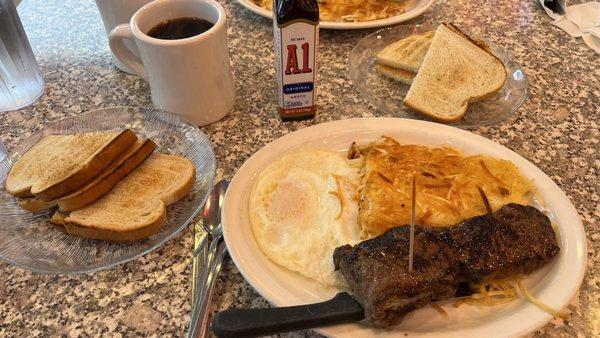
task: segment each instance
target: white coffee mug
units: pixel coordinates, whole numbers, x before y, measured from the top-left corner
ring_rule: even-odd
[[[96,0],[96,4],[102,19],[107,36],[117,25],[128,23],[135,12],[146,4],[153,0]],[[133,74],[133,71],[131,70],[116,58],[113,53],[113,62],[117,68],[125,72]],[[126,41],[126,43],[129,48],[136,48],[134,41]]]
[[[172,112],[179,115],[189,122],[200,126],[215,122],[222,118],[233,108],[235,100],[235,90],[228,51],[226,14],[224,8],[214,0],[156,0],[139,9],[132,17],[129,24],[120,25],[113,29],[109,35],[110,48],[116,57],[139,76],[149,81],[153,104],[156,108]],[[215,24],[208,30],[198,35],[183,39],[167,40],[150,37],[146,33],[161,22],[182,17],[197,17]],[[124,42],[128,39],[134,40],[141,58],[129,49]]]

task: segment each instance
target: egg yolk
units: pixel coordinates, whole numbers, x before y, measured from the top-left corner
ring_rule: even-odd
[[[268,206],[268,213],[269,217],[272,221],[296,225],[301,225],[304,221],[308,221],[310,210],[314,210],[314,193],[311,194],[310,186],[304,182],[295,180],[291,181],[287,181],[280,182],[270,196]]]

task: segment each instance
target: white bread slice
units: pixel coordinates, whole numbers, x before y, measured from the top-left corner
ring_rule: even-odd
[[[405,105],[419,112],[441,121],[455,121],[461,119],[467,110],[469,102],[485,98],[502,88],[506,79],[506,71],[502,62],[490,52],[489,47],[478,44],[451,24],[443,24],[438,27],[429,49],[417,74],[404,100]]]
[[[82,188],[58,200],[58,205],[60,210],[69,212],[79,209],[99,199],[104,195],[152,154],[157,145],[150,139],[143,139],[137,141],[129,150],[124,153],[114,162],[110,165],[96,178]]]
[[[416,74],[402,69],[393,68],[388,66],[382,65],[377,65],[376,70],[378,73],[383,75],[394,80],[402,83],[410,86]]]
[[[6,181],[6,191],[18,197],[28,197],[35,196],[44,201],[51,201],[72,192],[86,184],[95,177],[121,154],[134,144],[138,137],[128,129],[121,132],[99,132],[65,135],[48,135],[44,137],[21,157],[14,165],[9,172]]]
[[[132,241],[146,238],[157,232],[166,220],[166,207],[189,194],[195,181],[195,167],[189,160],[175,155],[153,154],[145,161],[115,186],[111,191],[95,202],[71,213],[63,220],[64,226],[68,233],[88,238],[115,241]],[[53,220],[60,223],[60,216]]]
[[[101,197],[106,193],[124,177],[133,170],[147,158],[154,150],[156,146],[154,142],[148,139],[140,139],[130,149],[124,152],[99,175],[85,186],[74,192],[57,200],[45,201],[35,197],[19,199],[18,203],[24,209],[31,212],[37,212],[53,208],[58,205],[62,211],[73,211],[93,202]]]
[[[427,32],[413,35],[390,44],[380,51],[376,56],[376,62],[377,64],[399,69],[414,73],[417,73],[428,50],[435,32],[436,31],[429,31]]]

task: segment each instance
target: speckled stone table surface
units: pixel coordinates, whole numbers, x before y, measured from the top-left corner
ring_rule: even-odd
[[[571,318],[567,323],[555,319],[532,336],[600,336],[600,134],[600,58],[579,39],[572,38],[552,25],[536,0],[508,0],[488,1],[438,0],[426,13],[411,22],[450,21],[476,35],[484,36],[513,53],[530,78],[530,96],[514,116],[501,124],[471,130],[514,150],[542,169],[566,192],[581,215],[589,243],[587,272],[579,294],[569,307]],[[191,228],[151,254],[112,269],[88,275],[40,275],[0,262],[0,337],[63,336],[184,336],[190,313],[189,286],[192,241]],[[246,159],[267,143],[289,132],[314,124],[353,117],[384,116],[358,94],[348,77],[346,64],[349,52],[359,39],[373,31],[321,31],[319,113],[314,120],[299,122],[282,122],[277,115],[274,98],[274,75],[271,26],[269,21],[253,14],[232,0],[219,0],[226,8],[229,18],[228,34],[238,97],[235,110],[220,122],[201,129],[212,139],[218,161],[218,177],[231,177]],[[10,150],[24,137],[61,118],[100,108],[120,105],[151,106],[148,83],[112,67],[104,29],[94,2],[90,0],[25,0],[18,8],[43,73],[46,85],[44,96],[32,106],[10,113],[0,113],[0,138]],[[269,305],[244,280],[230,261],[217,283],[214,310],[232,307],[263,307]],[[288,336],[314,336],[313,331]]]

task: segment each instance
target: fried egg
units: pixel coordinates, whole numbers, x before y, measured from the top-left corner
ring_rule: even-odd
[[[351,166],[340,153],[317,150],[301,150],[288,153],[269,165],[256,177],[249,200],[249,215],[253,233],[260,248],[266,256],[279,265],[313,279],[324,285],[338,287],[346,286],[342,276],[334,270],[332,254],[337,246],[359,243],[361,231],[358,225],[358,201],[359,169]]]

